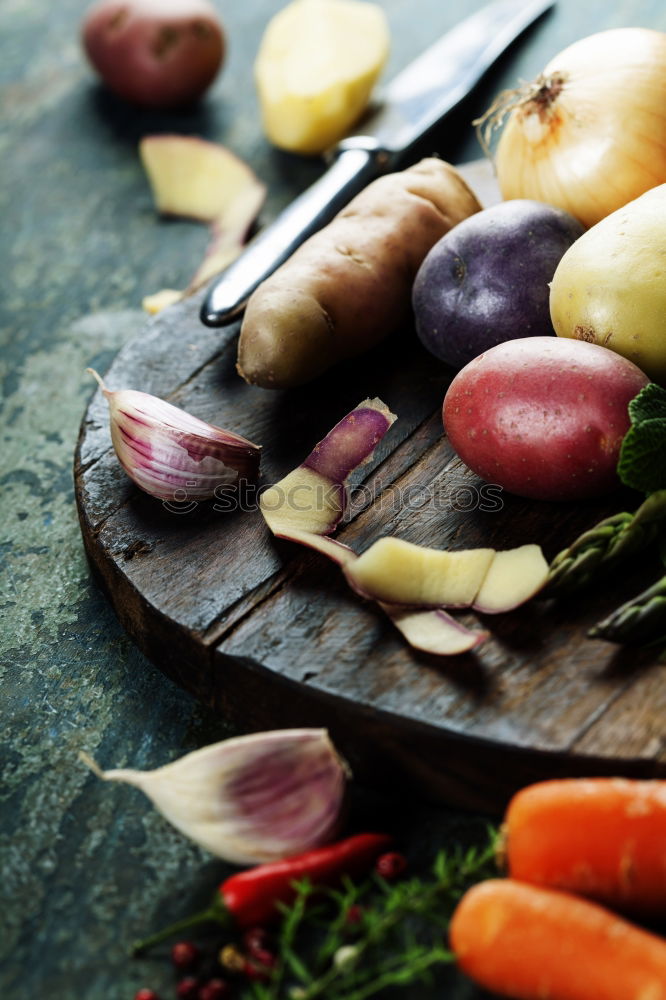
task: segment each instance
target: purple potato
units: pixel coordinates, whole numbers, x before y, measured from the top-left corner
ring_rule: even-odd
[[[435,244],[425,258],[417,274],[413,289],[413,305],[418,336],[428,351],[458,370],[486,350],[508,340],[526,337],[554,335],[549,308],[549,285],[561,257],[585,231],[580,223],[565,211],[537,201],[519,199],[503,202],[463,220]]]

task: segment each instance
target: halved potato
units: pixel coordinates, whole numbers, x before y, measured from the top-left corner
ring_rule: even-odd
[[[296,0],[273,17],[266,28],[255,64],[255,77],[266,135],[273,144],[289,151],[306,154],[318,154],[329,148],[345,135],[367,105],[373,86],[385,63],[389,49],[389,33],[385,15],[379,6],[360,0]]]

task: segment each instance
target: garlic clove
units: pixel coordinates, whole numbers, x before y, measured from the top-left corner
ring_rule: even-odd
[[[241,436],[207,423],[155,396],[135,390],[110,391],[94,369],[86,369],[97,381],[109,405],[111,436],[115,452],[122,467],[139,488],[159,499],[172,501],[205,499],[213,497],[217,488],[236,484],[241,480],[253,480],[257,477],[261,448]]]
[[[186,836],[215,855],[237,864],[254,864],[278,859],[303,852],[330,840],[337,833],[350,770],[333,746],[325,729],[293,729],[267,732],[229,739],[193,752],[172,763],[152,771],[125,769],[102,771],[87,754],[81,753],[80,758],[102,779],[129,783],[141,789],[170,823]]]

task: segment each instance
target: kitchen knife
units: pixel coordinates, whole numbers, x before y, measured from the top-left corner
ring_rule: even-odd
[[[553,5],[554,0],[495,0],[449,31],[404,69],[387,87],[381,106],[363,122],[363,134],[342,141],[332,151],[328,170],[250,242],[244,252],[212,284],[202,305],[201,318],[207,326],[221,326],[231,323],[240,316],[251,293],[312,234],[321,228],[362,189],[375,178],[394,169],[416,143],[465,97],[497,58],[532,22]]]

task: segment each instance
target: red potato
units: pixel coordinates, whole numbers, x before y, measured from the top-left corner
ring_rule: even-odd
[[[226,49],[224,32],[215,9],[208,0],[100,0],[87,12],[82,25],[81,34],[83,46],[91,63],[109,88],[122,98],[141,106],[157,108],[177,107],[191,102],[200,97],[213,81],[222,65]]]
[[[629,427],[628,403],[649,381],[642,371],[628,360],[598,345],[546,336],[507,341],[481,354],[460,371],[452,382],[444,400],[443,415],[447,436],[464,462],[479,476],[516,494],[540,500],[572,500],[603,494],[619,486],[616,468],[621,442]]]

